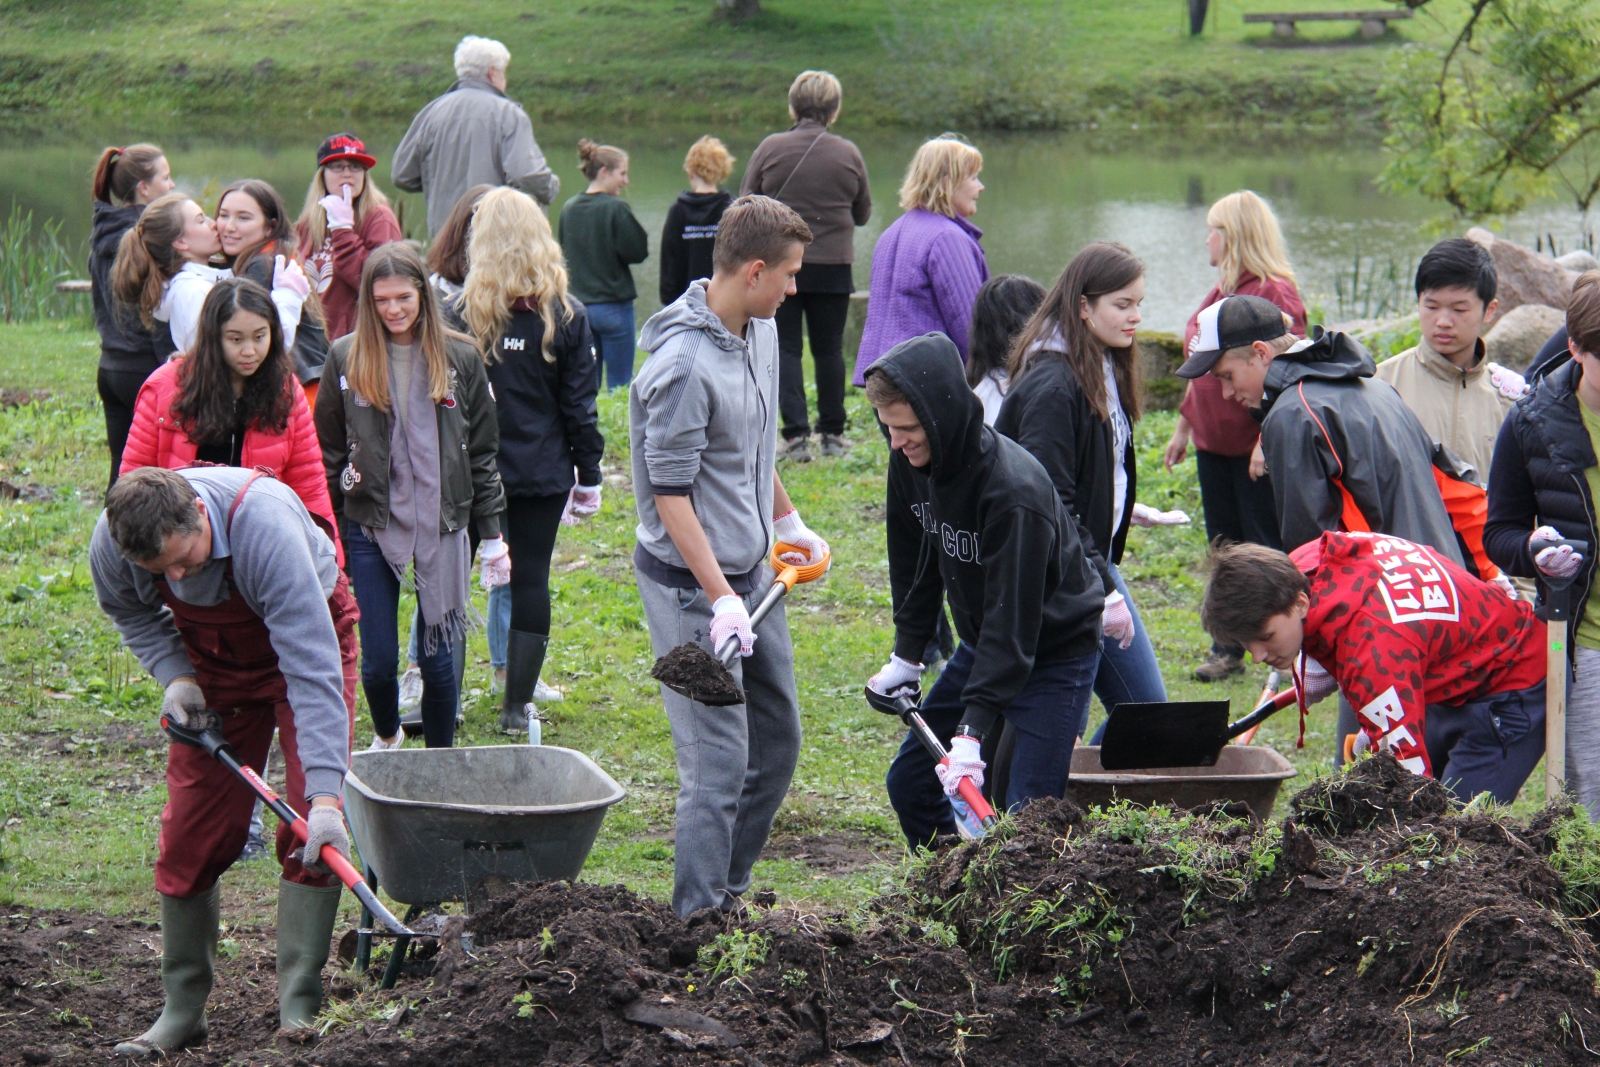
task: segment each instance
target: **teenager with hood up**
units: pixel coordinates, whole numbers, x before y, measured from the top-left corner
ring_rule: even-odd
[[[692,188],[680,194],[668,212],[663,229],[660,248],[659,295],[663,306],[671,304],[686,291],[691,280],[711,277],[713,249],[720,219],[733,197],[719,186],[731,175],[735,159],[718,138],[706,134],[692,145],[683,164]]]
[[[969,811],[951,806],[963,776],[983,785],[982,740],[1002,715],[1017,734],[1004,806],[1013,807],[1065,791],[1079,722],[1086,714],[1100,657],[1104,583],[1047,471],[1025,448],[984,425],[982,404],[967,384],[958,350],[949,338],[936,332],[900,343],[865,371],[867,394],[890,437],[887,513],[887,541],[896,633],[894,655],[868,685],[888,696],[917,684],[923,666],[916,661],[932,636],[941,597],[948,601],[961,643],[922,705],[922,716],[953,752],[949,765],[941,768],[909,734],[888,772],[887,789],[908,841],[914,848],[949,832],[975,833]]]
[[[95,324],[102,343],[97,376],[97,391],[102,401],[111,456],[110,485],[116,482],[139,388],[175,347],[164,325],[147,328],[132,309],[118,306],[112,294],[110,276],[122,236],[136,224],[148,204],[176,188],[163,150],[148,143],[107,148],[101,153],[92,182],[93,218],[88,267]]]

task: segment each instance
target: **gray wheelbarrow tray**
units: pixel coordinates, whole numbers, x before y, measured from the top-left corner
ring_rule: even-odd
[[[343,787],[345,810],[364,864],[375,873],[384,891],[397,902],[418,905],[467,900],[492,875],[509,881],[577,879],[610,806],[625,798],[625,790],[590,758],[573,750],[550,746],[506,745],[355,753]]]
[[[1140,806],[1160,805],[1188,808],[1214,801],[1245,802],[1259,819],[1268,820],[1283,782],[1298,774],[1292,764],[1277,751],[1262,746],[1224,745],[1214,766],[1139,769],[1108,772],[1101,767],[1099,746],[1079,746],[1073,751],[1069,791],[1081,805],[1104,805],[1120,798]]]

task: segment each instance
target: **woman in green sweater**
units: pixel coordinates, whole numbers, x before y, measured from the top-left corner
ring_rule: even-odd
[[[571,295],[584,304],[601,358],[596,364],[597,377],[602,365],[609,389],[626,388],[631,380],[636,349],[634,304],[636,290],[630,267],[648,258],[648,236],[619,192],[628,185],[628,155],[620,149],[583,138],[578,145],[581,169],[590,182],[585,192],[566,201],[559,219],[559,239],[569,270]]]

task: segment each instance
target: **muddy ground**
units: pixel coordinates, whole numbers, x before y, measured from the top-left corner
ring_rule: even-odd
[[[1600,1052],[1597,954],[1586,925],[1600,887],[1600,838],[1570,812],[1548,811],[1527,824],[1480,812],[1451,813],[1439,788],[1382,757],[1296,795],[1288,822],[1267,828],[1230,809],[1155,815],[1128,808],[1084,813],[1067,801],[1035,804],[984,843],[948,846],[910,870],[902,891],[849,918],[798,915],[759,895],[745,918],[701,912],[685,921],[622,888],[556,883],[516,887],[469,920],[467,935],[414,962],[393,993],[377,993],[368,980],[339,975],[320,1039],[309,1045],[274,1044],[275,1002],[270,930],[230,930],[211,1012],[212,1045],[174,1058],[177,1063],[368,1065],[563,1064],[617,1065],[964,1064],[974,1065],[1279,1064],[1555,1065],[1592,1062]],[[0,1064],[104,1062],[115,1039],[138,1032],[159,1009],[158,930],[141,922],[21,909],[0,921]]]

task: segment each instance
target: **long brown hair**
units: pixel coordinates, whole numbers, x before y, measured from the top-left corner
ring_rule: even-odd
[[[217,201],[219,214],[226,197],[240,192],[254,200],[263,215],[264,229],[262,240],[240,251],[228,264],[237,275],[242,275],[254,257],[263,254],[292,256],[294,247],[286,203],[270,183],[256,179],[246,179],[232,183],[223,190]]]
[[[161,304],[167,283],[184,266],[184,257],[173,248],[174,242],[181,238],[185,227],[185,206],[192,203],[188,195],[175,191],[159,198],[146,207],[135,224],[121,238],[111,274],[111,286],[114,297],[123,304],[136,307],[145,326],[154,327],[153,313]]]
[[[449,335],[441,319],[432,287],[428,284],[426,265],[411,246],[398,242],[381,246],[370,253],[362,272],[355,324],[346,363],[345,375],[350,388],[384,413],[392,412],[388,370],[388,333],[373,298],[373,285],[380,280],[399,277],[412,283],[418,292],[419,311],[412,329],[414,342],[421,346],[429,377],[430,395],[436,402],[444,399],[449,391],[449,363],[445,345]]]
[[[322,247],[328,232],[326,211],[319,202],[331,192],[326,183],[326,167],[319,166],[309,186],[302,212],[294,226],[303,232],[308,251],[313,253]],[[389,200],[373,181],[372,171],[369,167],[365,176],[362,192],[352,200],[354,227],[359,230],[369,211],[389,206]]]
[[[1008,378],[1014,388],[1029,368],[1038,350],[1061,351],[1090,405],[1102,421],[1110,418],[1103,366],[1103,357],[1110,356],[1122,407],[1131,422],[1142,416],[1142,373],[1137,341],[1126,348],[1108,348],[1096,338],[1079,312],[1084,300],[1092,307],[1103,296],[1127,288],[1146,273],[1143,263],[1121,244],[1099,241],[1087,245],[1071,260],[1013,345],[1008,365]],[[1053,340],[1058,334],[1064,344]]]
[[[444,225],[430,244],[426,260],[428,267],[443,279],[457,286],[463,285],[469,270],[468,250],[473,217],[478,203],[495,185],[480,184],[472,187],[458,199]]]
[[[124,147],[106,147],[98,159],[91,185],[94,200],[108,203],[130,204],[134,202],[138,184],[156,177],[156,164],[165,156],[160,148],[152,144],[142,143]]]
[[[224,278],[208,292],[200,314],[194,349],[187,354],[178,375],[178,394],[170,409],[175,421],[193,441],[203,444],[226,440],[239,424],[276,435],[286,432],[292,399],[289,360],[284,350],[282,329],[276,307],[267,290],[249,279]],[[270,325],[268,354],[253,374],[245,379],[242,394],[235,400],[232,385],[232,371],[225,359],[223,332],[226,325],[240,310],[254,313]]]

